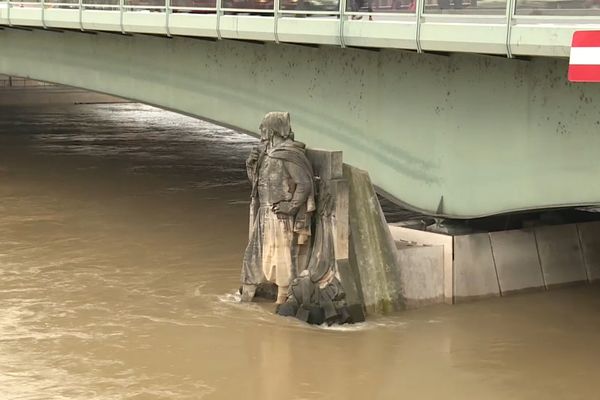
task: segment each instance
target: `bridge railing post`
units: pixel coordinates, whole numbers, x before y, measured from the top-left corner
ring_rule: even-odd
[[[79,20],[79,26],[81,31],[84,32],[85,30],[83,27],[83,0],[79,0],[78,2]]]
[[[280,14],[280,0],[274,0],[273,19],[274,17],[274,37],[275,43],[279,43],[278,28],[278,22]]]
[[[170,22],[171,4],[171,0],[165,0],[165,28],[166,34],[168,37],[172,37],[170,30]]]
[[[220,27],[220,19],[222,12],[222,0],[216,0],[216,27],[217,39],[220,40],[222,39]]]
[[[345,16],[347,4],[347,0],[339,0],[339,36],[340,46],[343,48],[347,47],[346,46],[345,41],[345,22],[346,16]]]
[[[511,46],[513,18],[514,14],[516,11],[516,0],[507,0],[506,5],[506,53],[508,58],[513,58],[512,50]]]
[[[11,14],[11,1],[9,0],[7,0],[7,14],[8,26],[12,27]]]
[[[119,7],[120,29],[122,34],[126,34],[124,27],[124,0],[119,0]]]
[[[41,0],[40,2],[41,8],[41,19],[42,25],[44,29],[47,29],[47,26],[45,20],[45,0]]]
[[[423,11],[425,6],[425,0],[416,0],[415,5],[415,17],[416,29],[415,34],[416,48],[418,53],[423,53],[421,42],[421,28]]]

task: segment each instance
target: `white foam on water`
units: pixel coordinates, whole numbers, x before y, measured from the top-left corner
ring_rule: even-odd
[[[166,324],[178,326],[189,327],[219,328],[225,328],[219,325],[209,324],[205,322],[183,322],[179,320],[168,318],[158,317],[147,315],[136,315],[132,314],[127,316],[127,319],[133,320],[137,320],[142,319],[150,321],[154,323],[162,324]]]
[[[278,321],[277,316],[273,313],[274,305],[270,303],[244,302],[241,301],[241,295],[237,290],[236,292],[217,295],[212,308],[214,315],[221,317],[233,318],[240,320],[245,320],[249,323],[257,325],[264,325],[262,324],[273,325]],[[265,305],[272,306],[270,309]],[[235,312],[235,316],[231,314]]]
[[[259,303],[241,303],[241,295],[238,291],[216,296],[220,303],[238,307],[253,312],[252,317],[258,322],[265,322],[271,324],[278,324],[282,326],[286,326],[304,329],[311,329],[323,331],[342,332],[355,332],[368,330],[378,328],[384,326],[392,326],[387,322],[370,322],[370,321],[352,324],[339,324],[329,325],[325,324],[319,325],[311,325],[290,317],[280,317],[260,306]],[[263,316],[255,316],[257,310]]]
[[[218,295],[217,298],[219,302],[226,303],[241,303],[241,295],[238,290],[233,293],[229,293],[222,295]]]
[[[408,326],[408,322],[402,320],[392,319],[387,319],[379,318],[369,323],[377,327],[384,328],[389,328],[394,329]]]
[[[230,200],[232,201],[228,201],[227,204],[232,205],[245,205],[250,204],[250,201],[248,200]]]
[[[195,189],[210,189],[214,188],[233,187],[238,186],[247,185],[247,181],[242,181],[220,182],[194,182],[189,186]],[[250,203],[247,201],[242,201],[243,204]],[[232,204],[230,201],[228,204]]]
[[[27,293],[36,291],[40,291],[44,290],[42,288],[30,287],[28,288],[22,288],[4,289],[0,289],[0,293],[21,293],[25,292]]]
[[[329,325],[325,324],[315,326],[321,330],[329,331],[346,332],[350,332],[363,331],[372,329],[377,328],[378,325],[367,322],[363,322],[359,323],[338,325],[340,324]]]

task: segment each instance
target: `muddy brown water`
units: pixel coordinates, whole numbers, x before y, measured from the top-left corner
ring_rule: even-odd
[[[236,295],[241,257],[247,237],[247,190],[243,161],[255,139],[199,121],[138,104],[0,109],[0,399],[76,399],[89,400],[130,399],[260,399],[600,399],[600,288],[591,286],[522,295],[453,306],[442,305],[406,312],[348,327],[312,327],[273,315],[271,304],[238,304]]]

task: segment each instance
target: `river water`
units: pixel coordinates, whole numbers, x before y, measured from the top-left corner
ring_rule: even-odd
[[[0,109],[0,400],[225,399],[594,399],[600,397],[600,287],[590,286],[529,294],[453,306],[442,305],[402,313],[350,327],[327,328],[307,326],[272,314],[272,304],[239,304],[234,290],[238,287],[240,262],[247,238],[248,191],[243,162],[255,139],[187,117],[136,104]]]

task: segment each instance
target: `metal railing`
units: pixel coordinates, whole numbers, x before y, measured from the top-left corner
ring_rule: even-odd
[[[414,41],[417,51],[421,52],[421,30],[423,22],[437,21],[463,24],[467,26],[472,23],[502,25],[506,28],[506,56],[511,57],[511,36],[515,20],[519,18],[535,19],[542,22],[551,20],[555,23],[567,23],[594,22],[600,24],[600,4],[600,0],[40,0],[36,1],[8,0],[0,0],[0,5],[5,4],[8,25],[12,25],[11,10],[18,8],[37,8],[41,10],[41,25],[47,29],[46,16],[47,10],[54,9],[78,10],[79,26],[81,30],[85,30],[84,15],[87,10],[118,12],[121,32],[127,33],[123,15],[130,13],[151,13],[164,14],[164,33],[170,37],[172,32],[171,19],[173,14],[216,15],[216,30],[217,38],[222,39],[222,17],[229,15],[264,17],[273,18],[273,35],[275,42],[279,42],[279,23],[281,18],[334,18],[339,21],[339,45],[345,47],[345,25],[351,20],[374,21],[401,21],[415,24],[416,30]]]
[[[353,0],[345,2],[344,8],[340,6],[342,2],[337,0],[313,1],[298,1],[294,0],[278,1],[248,0],[244,1],[232,0],[152,0],[128,0],[121,2],[117,1],[87,0],[45,0],[31,1],[5,0],[0,2],[6,4],[5,8],[26,7],[71,9],[122,10],[126,12],[139,11],[170,13],[207,13],[216,14],[220,12],[230,14],[314,16],[339,16],[343,14],[351,19],[358,19],[366,17],[378,17],[385,19],[398,14],[416,15],[419,11],[422,15],[447,14],[468,16],[491,15],[511,17],[529,15],[563,17],[600,17],[600,0],[422,0]]]
[[[92,9],[130,12],[139,11],[168,13],[229,14],[244,14],[268,16],[337,16],[343,15],[351,19],[360,19],[366,17],[386,19],[398,14],[415,15],[419,13],[423,15],[447,14],[467,16],[477,16],[490,15],[510,17],[517,16],[590,17],[600,17],[600,0],[350,0],[346,1],[336,0],[165,0],[41,0],[35,1],[5,0],[0,3],[4,3],[8,10],[19,7],[35,7],[43,10],[52,8],[85,10]]]
[[[3,88],[48,88],[56,86],[50,83],[25,78],[10,76],[2,76],[0,79],[0,87]]]

